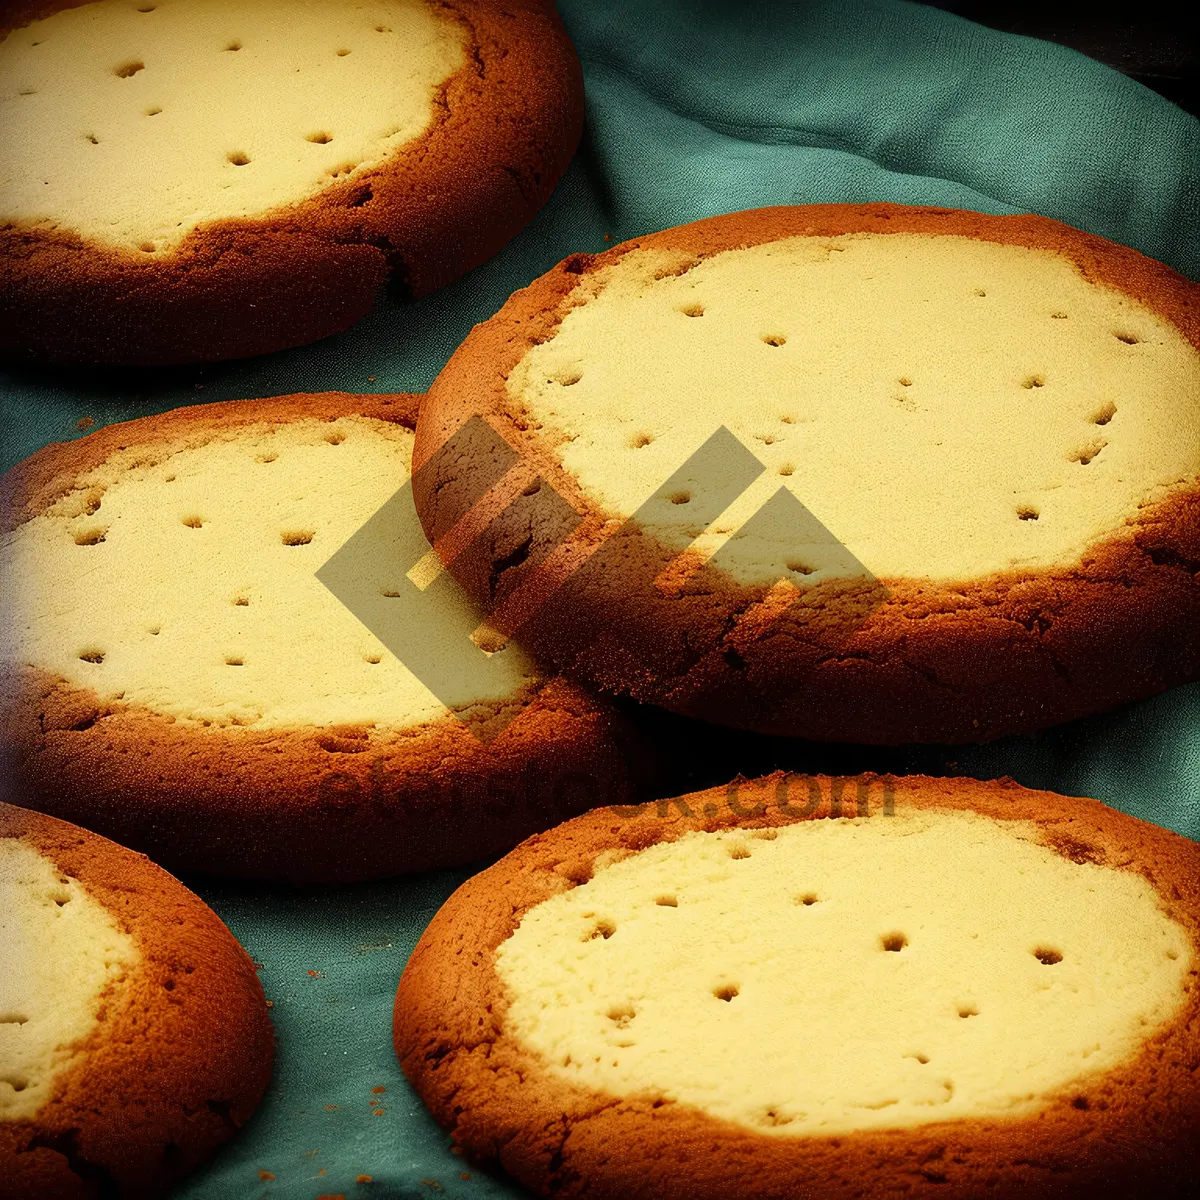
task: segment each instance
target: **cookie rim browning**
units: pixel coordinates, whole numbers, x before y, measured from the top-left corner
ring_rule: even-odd
[[[13,1196],[89,1195],[96,1186],[132,1196],[155,1195],[201,1163],[250,1119],[271,1080],[275,1036],[255,964],[214,911],[176,879],[144,857],[84,829],[28,809],[0,802],[0,837],[23,839],[80,883],[134,941],[142,957],[124,984],[107,986],[101,1000],[115,999],[115,1005],[85,1038],[71,1066],[54,1078],[51,1095],[33,1117],[0,1122],[0,1172],[15,1189]],[[129,1107],[136,1108],[138,1120],[130,1120]]]
[[[821,740],[883,743],[983,741],[1088,715],[1200,676],[1200,480],[1134,513],[1070,565],[1000,572],[959,583],[885,578],[886,599],[838,644],[807,647],[780,621],[776,626],[731,628],[761,595],[728,579],[688,616],[665,597],[646,597],[635,622],[628,619],[630,595],[582,585],[570,595],[585,617],[574,624],[557,618],[552,603],[520,627],[521,640],[547,660],[603,688],[715,722]],[[605,542],[616,557],[660,565],[676,556],[649,536],[610,535],[625,519],[592,501],[506,392],[506,380],[531,346],[552,337],[581,279],[640,249],[670,250],[696,258],[793,236],[825,237],[848,233],[957,235],[1058,252],[1093,282],[1132,296],[1170,322],[1200,351],[1200,287],[1135,251],[1037,215],[1002,216],[878,203],[767,208],[715,217],[637,238],[597,255],[575,254],[512,297],[494,317],[473,330],[429,389],[413,464],[438,464],[417,476],[415,499],[428,537],[436,544],[475,502],[468,470],[437,462],[437,452],[469,418],[480,416],[584,518],[573,538],[574,563]],[[528,513],[498,515],[478,545],[448,564],[470,594],[483,605],[502,604],[533,572],[508,560],[512,548],[529,539]],[[527,559],[537,561],[553,544],[552,532],[535,528]],[[665,665],[647,669],[627,647],[639,640]],[[1120,661],[1096,647],[1124,647]],[[703,658],[692,652],[695,641],[707,645]]]

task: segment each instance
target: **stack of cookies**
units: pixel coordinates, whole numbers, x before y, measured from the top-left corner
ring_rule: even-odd
[[[0,1171],[14,1196],[158,1196],[245,1122],[268,1086],[274,1038],[252,962],[213,912],[143,853],[172,870],[292,883],[343,884],[504,856],[453,894],[420,940],[395,994],[394,1047],[412,1085],[464,1153],[543,1195],[624,1197],[1184,1195],[1200,1164],[1200,847],[1093,801],[963,778],[777,775],[666,799],[643,705],[726,729],[856,744],[969,743],[1038,730],[1200,679],[1200,291],[1161,264],[1052,220],[873,204],[765,209],[716,217],[561,262],[472,331],[425,395],[304,394],[176,409],[42,449],[0,480],[0,754],[0,879],[14,960],[0,1005]],[[16,7],[0,30],[0,69],[13,93],[0,142],[0,353],[41,362],[164,364],[238,357],[298,345],[342,330],[372,307],[386,280],[408,297],[431,292],[497,252],[543,205],[575,149],[583,119],[579,65],[555,14],[536,0],[94,2]]]

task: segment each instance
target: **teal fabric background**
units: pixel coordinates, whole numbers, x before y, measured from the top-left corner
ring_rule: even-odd
[[[588,127],[580,153],[546,209],[499,257],[442,292],[410,305],[386,298],[354,330],[316,345],[240,363],[154,371],[64,371],[0,369],[0,423],[4,469],[50,441],[77,437],[80,417],[102,425],[191,403],[335,388],[361,392],[423,391],[471,325],[491,315],[509,295],[565,256],[684,221],[764,204],[878,200],[1045,214],[1135,247],[1200,279],[1200,123],[1139,85],[1062,47],[993,32],[940,12],[891,0],[852,3],[564,0],[562,12],[583,60],[588,94]],[[260,963],[279,1038],[275,1081],[257,1118],[225,1152],[177,1191],[178,1200],[344,1197],[509,1197],[520,1192],[463,1164],[402,1079],[390,1045],[391,1002],[399,972],[430,916],[468,872],[456,870],[374,885],[297,891],[190,879]],[[668,786],[700,786],[778,766],[801,770],[920,770],[1014,777],[1026,784],[1089,795],[1200,840],[1200,690],[1199,684],[1096,719],[984,747],[882,750],[820,746],[713,731],[658,714],[642,714],[649,728],[674,747],[677,766]]]

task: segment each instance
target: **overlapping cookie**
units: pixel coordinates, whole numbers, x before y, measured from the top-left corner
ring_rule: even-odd
[[[213,911],[175,879],[143,857],[69,823],[0,803],[0,935],[5,953],[0,979],[0,1191],[11,1200],[71,1200],[95,1197],[157,1197],[229,1139],[254,1111],[270,1079],[274,1040],[263,992],[251,960]]]
[[[552,6],[539,0],[249,0],[94,0],[90,3],[23,1],[0,14],[0,354],[61,362],[151,364],[234,358],[298,345],[343,330],[369,310],[387,279],[413,297],[440,287],[497,252],[543,205],[574,152],[581,131],[583,100],[580,66]]]
[[[766,209],[722,216],[634,240],[597,256],[575,255],[522,291],[468,337],[430,389],[417,436],[417,504],[428,536],[495,625],[569,673],[682,713],[770,733],[854,742],[971,741],[1040,728],[1151,694],[1200,675],[1200,290],[1167,268],[1132,251],[1038,216],[999,216],[878,204]]]
[[[449,576],[422,577],[429,551],[413,509],[408,479],[417,397],[329,394],[198,406],[103,429],[76,442],[49,446],[3,477],[0,576],[4,598],[0,740],[16,793],[41,809],[106,833],[174,868],[301,881],[362,879],[465,861],[504,851],[530,833],[599,803],[625,800],[638,756],[614,710],[569,683],[542,675],[517,646],[482,648],[469,637],[482,620]]]
[[[416,948],[397,989],[394,1033],[402,1068],[439,1121],[473,1160],[505,1171],[541,1195],[670,1200],[810,1196],[1012,1197],[1185,1196],[1200,1164],[1200,845],[1091,801],[973,780],[865,776],[841,779],[777,775],[632,809],[594,811],[528,841],[462,887],[445,903]]]

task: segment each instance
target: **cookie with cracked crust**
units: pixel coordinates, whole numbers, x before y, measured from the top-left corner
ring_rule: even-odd
[[[872,204],[773,208],[721,216],[640,238],[596,256],[576,255],[537,280],[471,333],[430,389],[417,436],[418,508],[427,533],[468,591],[492,609],[493,622],[569,673],[689,715],[773,734],[873,743],[980,741],[1048,726],[1152,694],[1200,675],[1200,291],[1195,284],[1133,251],[1044,218]],[[462,433],[488,425],[521,467],[492,487],[495,457],[459,444]],[[549,483],[530,497],[523,480]]]
[[[776,775],[636,808],[596,810],[531,839],[458,889],[435,917],[409,960],[396,995],[393,1036],[403,1069],[434,1115],[473,1161],[505,1171],[541,1195],[682,1200],[803,1196],[1075,1197],[1185,1195],[1200,1162],[1200,845],[1091,801],[1027,790],[1009,781],[865,776],[847,779]]]
[[[450,576],[421,577],[428,551],[407,483],[418,397],[328,394],[196,406],[115,426],[40,451],[0,479],[0,747],[14,792],[36,806],[140,849],[173,869],[303,881],[348,882],[501,854],[526,836],[599,802],[624,802],[643,757],[613,707],[562,679],[544,675],[516,645],[490,649],[469,639],[482,620]]]
[[[552,5],[544,0],[192,0],[20,0],[0,13],[0,97],[6,113],[0,132],[0,355],[65,363],[165,364],[237,358],[304,344],[344,330],[371,308],[386,281],[413,297],[439,288],[497,253],[546,201],[573,154],[582,128],[583,95],[580,65]]]
[[[0,802],[0,929],[5,951],[5,970],[0,978],[0,1177],[9,1200],[73,1200],[102,1195],[127,1198],[159,1196],[231,1137],[253,1114],[270,1079],[274,1048],[266,1002],[252,961],[214,912],[177,880],[142,856],[72,824]]]

